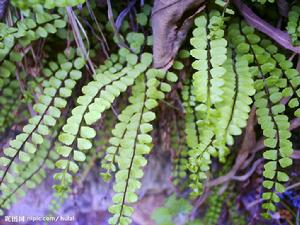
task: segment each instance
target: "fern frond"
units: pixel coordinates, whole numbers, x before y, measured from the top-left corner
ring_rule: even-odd
[[[270,40],[262,40],[261,46],[264,47],[276,64],[276,68],[273,72],[274,76],[278,77],[278,87],[283,89],[282,92],[282,97],[279,93],[272,98],[287,98],[287,106],[294,111],[294,115],[297,117],[300,117],[300,75],[297,70],[293,68],[293,63],[287,59],[284,55],[278,52],[278,48],[272,44]]]
[[[197,124],[200,119],[199,113],[196,109],[196,105],[195,98],[193,94],[194,86],[192,85],[185,85],[182,92],[185,110],[185,122],[186,126],[185,130],[186,134],[187,144],[190,150],[188,152],[188,162],[187,166],[190,173],[189,178],[192,182],[191,181],[189,185],[192,190],[192,196],[198,196],[202,191],[203,186],[200,180],[206,179],[207,178],[204,172],[208,170],[207,163],[210,163],[210,158],[207,154],[203,155],[203,149],[207,150],[204,146],[207,141],[211,144],[211,140],[212,136],[202,134],[207,131],[199,129],[199,126]],[[206,139],[202,138],[200,143],[200,137],[205,137]],[[197,166],[201,163],[201,169]]]
[[[106,155],[103,159],[101,165],[101,167],[105,169],[106,171],[100,174],[105,181],[109,181],[111,178],[111,173],[112,173],[116,172],[117,168],[117,164],[116,159],[118,154],[121,147],[121,143],[116,141],[117,138],[121,140],[124,139],[124,136],[127,131],[127,126],[128,126],[130,122],[130,118],[136,113],[137,104],[132,104],[131,107],[126,107],[121,113],[118,117],[121,122],[122,120],[122,123],[118,123],[112,131],[112,134],[115,136],[110,138],[109,142],[112,146],[108,147],[106,150]]]
[[[165,79],[173,82],[177,80],[176,75],[169,72],[166,73],[160,70],[150,69],[144,74],[137,79],[132,91],[132,95],[129,99],[130,105],[124,109],[125,113],[122,113],[119,118],[120,122],[115,127],[120,129],[114,129],[113,138],[109,141],[112,145],[112,154],[116,154],[115,158],[118,169],[115,175],[116,180],[113,188],[116,193],[113,198],[114,205],[109,208],[109,211],[114,215],[109,221],[110,224],[130,224],[131,222],[130,216],[132,215],[133,211],[132,207],[126,205],[136,202],[138,198],[135,192],[140,188],[141,184],[139,180],[143,175],[142,167],[143,167],[148,163],[144,156],[150,152],[152,144],[152,137],[148,133],[152,131],[153,126],[149,123],[155,119],[155,114],[153,110],[157,105],[159,100],[163,99],[165,96],[164,92],[169,92],[171,89],[170,85],[160,80]]]
[[[195,19],[195,23],[196,27],[193,32],[194,37],[190,40],[192,45],[195,49],[191,49],[191,55],[196,59],[193,63],[192,66],[197,72],[193,74],[193,83],[196,100],[203,104],[201,108],[209,109],[216,103],[222,101],[221,95],[223,93],[221,89],[223,83],[223,77],[225,73],[225,70],[222,66],[226,59],[226,49],[227,41],[223,38],[224,34],[223,25],[223,18],[218,11],[212,11],[207,15],[202,15]]]
[[[195,147],[200,141],[200,130],[198,125],[197,127],[197,122],[200,118],[199,112],[195,109],[196,105],[193,86],[190,84],[186,84],[188,85],[184,85],[182,92],[183,105],[185,109],[185,127],[186,139],[188,147],[191,148]]]
[[[256,2],[262,5],[266,4],[267,3],[273,3],[276,1],[274,0],[251,0],[252,2]]]
[[[255,105],[257,108],[256,113],[258,117],[258,122],[263,130],[264,140],[264,144],[267,149],[263,155],[267,162],[265,163],[263,175],[265,179],[263,186],[267,189],[263,194],[264,202],[262,206],[267,212],[263,214],[266,218],[270,216],[268,212],[277,210],[275,204],[280,201],[278,194],[284,192],[285,188],[282,184],[290,179],[283,169],[291,165],[292,161],[290,157],[292,153],[292,144],[289,139],[291,136],[289,129],[290,124],[287,117],[284,113],[285,107],[281,101],[283,97],[283,89],[287,87],[287,82],[282,79],[283,74],[281,68],[277,68],[276,56],[275,58],[264,48],[260,46],[261,38],[254,33],[254,29],[242,23],[232,25],[229,29],[232,36],[232,40],[237,48],[244,57],[248,59],[249,63],[253,63],[252,72],[256,78],[255,85],[257,92],[255,96]],[[282,65],[286,64],[285,57],[281,57]]]
[[[55,14],[51,14],[44,12],[37,12],[34,19],[30,18],[26,18],[22,21],[18,21],[14,27],[10,27],[3,23],[0,23],[0,28],[1,32],[0,37],[0,88],[3,81],[1,80],[7,79],[14,73],[16,72],[16,63],[20,62],[24,56],[24,54],[19,52],[17,48],[19,45],[24,48],[30,44],[34,41],[40,38],[45,38],[52,33],[56,33],[58,28],[64,28],[66,24],[65,20],[59,15]]]
[[[174,167],[173,171],[172,178],[173,183],[175,186],[180,184],[181,181],[187,177],[188,173],[188,166],[187,168],[188,162],[188,150],[187,146],[183,146],[183,150],[182,148],[174,160]]]
[[[4,189],[0,188],[2,192],[0,200],[0,209],[9,209],[12,204],[26,193],[24,189],[33,189],[45,179],[46,175],[46,169],[54,169],[54,160],[56,160],[58,156],[55,152],[50,150],[53,148],[54,141],[50,141],[46,139],[39,147],[39,151],[36,151],[33,156],[30,164],[22,165],[17,165],[16,170],[19,175],[15,182],[7,184]]]
[[[206,173],[209,169],[211,155],[216,156],[217,152],[214,145],[216,137],[216,120],[211,119],[217,117],[218,113],[217,105],[223,101],[223,97],[224,91],[223,87],[225,82],[224,79],[226,71],[225,64],[227,57],[227,42],[224,38],[224,17],[217,11],[213,10],[207,15],[200,15],[195,21],[196,27],[193,32],[193,37],[191,41],[192,46],[196,48],[191,50],[191,55],[196,59],[192,64],[192,66],[197,72],[193,74],[193,92],[195,96],[196,111],[198,115],[194,124],[201,128],[206,128],[203,130],[198,131],[198,142],[192,144],[191,149],[189,152],[189,165],[188,167],[191,173],[190,178],[192,181],[190,185],[192,191],[191,196],[197,196],[202,193],[203,187],[202,181],[208,178],[207,177]],[[224,157],[225,153],[220,150],[220,158]]]
[[[32,159],[32,155],[37,151],[39,145],[42,144],[46,136],[50,134],[50,129],[55,126],[56,123],[61,114],[61,110],[68,104],[66,100],[71,94],[77,80],[81,78],[81,72],[79,71],[84,65],[84,60],[80,57],[75,58],[75,52],[73,49],[73,53],[67,57],[61,53],[58,58],[58,63],[51,63],[55,66],[48,70],[52,75],[47,82],[44,83],[44,89],[43,94],[39,97],[39,101],[33,107],[37,115],[29,119],[28,124],[23,128],[23,132],[15,137],[17,138],[9,142],[9,147],[4,149],[4,156],[0,158],[1,164],[4,167],[1,171],[1,176],[0,187],[6,182],[11,183],[15,181],[14,173],[18,171],[10,171],[11,167],[14,168],[18,157],[22,163],[27,163]]]
[[[192,191],[190,194],[191,197],[194,198],[198,196],[202,193],[204,188],[203,183],[208,177],[206,173],[210,170],[211,160],[211,156],[216,156],[217,154],[216,148],[212,145],[215,139],[215,136],[211,128],[208,125],[206,130],[201,130],[201,134],[202,138],[200,143],[189,151],[188,166],[190,173],[191,173],[189,177],[191,181],[189,186]]]
[[[225,201],[228,195],[228,192],[223,193],[221,194],[219,193],[220,189],[219,188],[215,188],[210,194],[208,201],[208,208],[205,214],[204,220],[205,222],[205,224],[218,224],[219,219],[222,212],[222,209],[224,205],[224,201]]]
[[[175,154],[173,162],[173,174],[172,180],[174,185],[177,185],[187,178],[188,172],[188,153],[189,147],[193,146],[198,143],[199,133],[199,127],[196,126],[197,114],[198,114],[195,109],[195,98],[191,91],[192,87],[190,79],[186,79],[183,86],[181,96],[182,94],[182,105],[184,106],[185,114],[185,121],[182,122],[178,119],[181,118],[180,114],[174,113],[174,121],[171,128],[171,147],[175,150]],[[186,69],[185,64],[189,64],[188,59],[189,61],[190,53],[187,49],[183,49],[179,51],[177,59],[173,62],[173,69],[185,73],[189,73],[189,69]],[[186,185],[181,185],[182,188]]]
[[[92,81],[82,88],[83,96],[80,96],[77,100],[78,106],[72,110],[72,116],[68,118],[67,122],[63,128],[63,133],[59,134],[59,139],[62,144],[56,151],[65,159],[60,159],[56,164],[57,167],[63,171],[55,174],[55,179],[59,180],[60,184],[55,186],[57,191],[62,192],[66,190],[72,181],[72,177],[68,172],[77,173],[79,167],[75,161],[85,161],[86,156],[84,152],[92,148],[91,139],[95,137],[96,132],[91,126],[97,122],[101,117],[104,111],[108,110],[113,102],[121,93],[126,91],[129,86],[133,84],[135,79],[146,70],[148,66],[152,63],[152,55],[148,53],[141,54],[140,63],[137,55],[131,53],[126,49],[121,49],[119,53],[122,59],[126,58],[127,66],[120,70],[120,64],[116,64],[117,68],[102,72],[100,71],[94,75],[94,81]]]
[[[288,19],[287,28],[286,28],[289,34],[293,45],[299,45],[300,31],[300,6],[297,4],[293,6],[292,7],[288,14]]]
[[[218,150],[218,155],[221,161],[225,162],[225,156],[229,154],[229,150],[227,146],[232,146],[234,142],[233,136],[242,135],[242,128],[246,127],[247,121],[249,114],[252,101],[251,97],[255,92],[254,85],[253,87],[254,82],[248,66],[248,61],[237,55],[236,54],[235,50],[230,50],[228,53],[228,57],[225,65],[226,71],[224,82],[223,90],[226,97],[222,102],[216,104],[216,109],[219,113],[218,121],[216,122],[216,126],[215,131],[216,139],[213,144]]]
[[[146,89],[145,80],[141,77],[140,77],[133,88],[134,95],[130,97],[130,103],[136,105],[130,109],[135,111],[130,115],[126,115],[129,120],[125,120],[123,124],[126,126],[120,138],[111,139],[111,143],[116,147],[120,142],[121,151],[118,151],[118,155],[116,160],[120,169],[116,174],[116,183],[113,188],[116,193],[113,199],[114,205],[108,210],[115,215],[109,221],[110,224],[130,224],[131,220],[127,216],[131,216],[133,211],[131,207],[124,204],[136,202],[138,198],[134,191],[140,188],[141,184],[137,179],[143,177],[143,172],[139,167],[145,166],[147,162],[143,155],[150,152],[150,148],[148,145],[152,142],[152,137],[146,133],[141,135],[138,141],[138,131],[141,125],[145,107]],[[146,118],[148,123],[155,118],[155,114],[152,113]],[[148,129],[152,130],[152,125]],[[127,131],[126,127],[129,127]],[[142,139],[146,139],[143,142]]]
[[[176,149],[176,154],[174,157],[173,164],[173,168],[172,181],[175,186],[179,185],[187,177],[188,173],[188,167],[187,169],[188,161],[188,146],[186,145],[186,141],[183,125],[179,120],[179,117],[175,116],[174,126],[172,130],[172,143],[174,147],[172,148]],[[183,186],[185,185],[180,185]]]

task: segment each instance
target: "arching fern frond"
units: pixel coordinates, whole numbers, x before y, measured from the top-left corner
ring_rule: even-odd
[[[17,21],[15,27],[10,27],[3,23],[0,23],[0,28],[1,32],[0,37],[0,90],[2,89],[3,85],[10,76],[16,72],[16,63],[18,63],[23,59],[24,53],[19,52],[19,46],[24,48],[33,42],[41,38],[46,38],[50,34],[56,33],[57,29],[64,28],[66,24],[65,20],[61,16],[57,14],[51,14],[44,12],[37,12],[34,19],[30,18],[25,18],[21,21]]]
[[[32,159],[32,155],[38,150],[38,146],[43,143],[45,137],[51,133],[51,128],[54,127],[61,114],[61,110],[66,107],[67,103],[66,99],[71,96],[72,90],[76,84],[76,81],[81,78],[81,72],[79,71],[84,65],[83,58],[75,56],[75,51],[74,48],[68,56],[61,54],[58,55],[58,63],[52,62],[49,70],[46,70],[52,74],[47,82],[43,82],[44,90],[41,96],[39,96],[39,101],[33,107],[37,115],[29,119],[28,125],[24,126],[22,134],[17,135],[15,139],[10,141],[9,146],[4,149],[4,156],[0,158],[1,164],[3,167],[1,174],[0,186],[7,182],[12,184],[15,180],[14,173],[19,173],[13,169],[17,164],[17,159],[24,163],[28,163]]]
[[[121,69],[121,64],[116,63],[116,68],[111,68],[105,71],[98,71],[98,73],[94,75],[94,80],[87,84],[82,90],[84,94],[77,99],[78,106],[72,110],[72,116],[68,118],[67,122],[63,128],[63,133],[59,134],[59,139],[62,144],[57,150],[60,155],[64,157],[64,159],[60,159],[55,165],[63,171],[55,174],[55,179],[60,180],[60,184],[55,187],[57,191],[62,192],[66,190],[72,181],[69,171],[76,174],[79,168],[75,161],[84,161],[86,157],[84,152],[92,148],[91,139],[95,137],[96,132],[91,126],[97,122],[101,117],[103,112],[109,109],[114,101],[121,93],[126,91],[129,86],[133,84],[135,79],[146,70],[152,61],[152,55],[148,53],[143,53],[139,59],[137,55],[131,53],[126,49],[121,49],[119,53],[121,62],[126,60],[127,66]],[[105,66],[101,68],[105,70]]]
[[[270,40],[262,40],[261,45],[269,53],[271,58],[275,61],[276,65],[275,66],[276,68],[273,73],[278,77],[279,87],[283,89],[281,97],[280,94],[277,94],[276,98],[287,98],[287,105],[292,111],[293,109],[295,117],[300,117],[300,79],[300,75],[298,71],[293,67],[293,63],[287,59],[284,55],[278,52],[278,48],[272,44]]]
[[[9,209],[11,204],[15,203],[16,200],[26,194],[26,189],[33,189],[45,179],[46,175],[46,168],[50,169],[54,169],[54,163],[53,161],[57,159],[58,155],[55,151],[51,151],[54,145],[54,140],[48,141],[50,140],[45,139],[45,141],[39,146],[39,150],[34,153],[30,164],[21,164],[16,167],[17,172],[19,176],[14,183],[7,183],[4,188],[0,189],[2,192],[0,200],[0,211],[2,214],[4,209]]]

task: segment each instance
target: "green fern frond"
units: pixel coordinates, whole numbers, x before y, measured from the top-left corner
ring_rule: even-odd
[[[199,47],[192,50],[190,54],[198,59],[192,64],[196,70],[195,65],[199,63],[198,71],[193,75],[193,88],[195,95],[196,105],[196,109],[199,116],[194,123],[200,128],[198,145],[195,140],[189,154],[189,168],[192,174],[189,177],[194,181],[190,185],[193,191],[192,196],[201,194],[203,187],[203,180],[207,179],[206,172],[210,169],[211,156],[218,156],[221,162],[225,162],[225,158],[229,153],[229,146],[233,145],[233,136],[242,134],[242,130],[246,125],[252,101],[251,97],[254,93],[253,80],[249,69],[247,60],[238,57],[233,50],[226,50],[227,43],[224,38],[223,21],[223,17],[217,12],[213,11],[210,15],[210,22],[207,22],[204,16],[198,17],[195,22],[198,27],[193,31],[194,36],[191,40],[192,45]],[[211,38],[211,40],[201,40],[206,37]],[[200,37],[196,38],[197,34]],[[193,128],[194,133],[196,129]]]
[[[60,181],[60,184],[55,186],[57,191],[62,192],[66,190],[72,181],[72,177],[69,172],[76,174],[79,168],[75,161],[85,161],[85,152],[92,148],[91,138],[92,140],[95,136],[96,132],[91,126],[97,122],[101,117],[104,111],[108,110],[114,101],[121,93],[126,91],[128,87],[134,83],[134,80],[148,68],[152,62],[152,55],[148,53],[143,53],[139,60],[137,55],[131,53],[126,49],[121,49],[119,52],[121,62],[126,59],[127,66],[122,69],[121,63],[116,63],[115,67],[108,69],[110,70],[102,71],[107,68],[105,65],[99,69],[97,73],[94,76],[95,81],[92,81],[82,88],[83,96],[80,96],[77,100],[78,106],[72,110],[72,116],[68,118],[67,123],[63,126],[63,131],[59,136],[59,141],[63,144],[56,151],[64,158],[57,161],[56,166],[63,171],[62,172],[56,173],[54,178]]]
[[[264,171],[263,175],[265,179],[263,186],[267,189],[263,194],[264,202],[262,206],[267,212],[262,215],[269,217],[268,211],[276,211],[275,203],[280,201],[278,194],[284,192],[285,188],[282,184],[290,179],[283,169],[291,165],[292,161],[290,157],[292,153],[292,144],[289,139],[291,136],[289,129],[290,124],[288,118],[285,114],[285,106],[281,101],[283,97],[283,91],[287,86],[288,82],[283,77],[285,70],[290,68],[286,58],[279,54],[279,57],[273,57],[269,52],[273,47],[269,46],[268,50],[261,46],[269,42],[261,42],[261,38],[254,33],[254,29],[242,23],[234,24],[228,29],[232,37],[232,41],[237,48],[240,54],[244,55],[243,57],[248,59],[249,63],[254,64],[252,68],[252,72],[256,79],[255,86],[257,92],[255,96],[255,105],[257,108],[256,113],[258,117],[258,122],[263,130],[264,142],[266,149],[263,155],[266,160],[264,167]],[[287,65],[284,70],[282,66]],[[277,60],[280,61],[279,66]]]
[[[206,140],[211,143],[210,139],[212,137],[208,135],[200,135],[207,131],[199,129],[199,126],[197,124],[200,118],[199,112],[196,109],[196,105],[195,98],[193,94],[194,86],[192,85],[185,85],[182,92],[185,110],[185,122],[186,126],[185,130],[186,134],[187,144],[190,150],[188,152],[189,157],[188,158],[188,167],[190,174],[189,178],[192,182],[189,185],[193,192],[192,195],[198,196],[202,191],[202,183],[199,181],[208,178],[203,172],[208,170],[206,165],[210,162],[210,156],[207,156],[207,154],[203,155],[203,148],[201,152],[200,145],[203,147],[203,143],[207,143],[204,138],[200,141],[200,137],[210,137]],[[201,166],[202,171],[201,172],[198,166],[202,162],[206,163]]]
[[[208,111],[216,103],[222,101],[221,95],[223,93],[221,89],[223,82],[223,77],[225,73],[225,70],[222,66],[226,60],[227,45],[227,41],[223,38],[224,34],[223,28],[224,24],[223,18],[218,11],[210,11],[209,15],[202,15],[195,19],[195,23],[196,27],[193,32],[194,37],[190,40],[194,49],[191,50],[191,55],[196,59],[193,63],[192,66],[197,72],[193,74],[193,78],[194,92],[196,100],[203,104],[201,108]]]
[[[199,112],[197,111],[196,110],[196,106],[193,86],[190,84],[186,84],[188,85],[184,85],[182,92],[183,105],[185,109],[185,129],[187,144],[189,148],[193,148],[194,147],[200,142],[199,137],[200,139],[200,130],[198,125],[197,127],[197,122],[200,118]]]
[[[195,109],[198,113],[194,113],[193,124],[200,128],[190,129],[198,132],[192,139],[187,136],[188,145],[192,148],[189,152],[189,165],[188,167],[191,173],[190,178],[192,182],[190,186],[192,190],[192,196],[198,196],[203,190],[202,180],[207,178],[205,172],[209,170],[210,159],[210,155],[216,155],[216,150],[212,145],[215,135],[213,130],[215,121],[212,120],[216,114],[215,105],[223,100],[222,98],[225,72],[224,64],[227,58],[227,42],[224,38],[224,18],[218,11],[213,10],[195,19],[195,23],[196,27],[193,32],[193,37],[190,41],[194,49],[191,50],[191,54],[196,60],[192,63],[192,67],[197,71],[193,75],[193,86],[192,91],[195,98]],[[189,124],[189,118],[185,121]],[[205,127],[205,130],[201,130],[201,127]],[[193,143],[189,144],[190,139]]]
[[[33,42],[41,38],[46,38],[50,34],[56,33],[57,29],[64,28],[66,24],[65,20],[59,15],[55,14],[51,14],[44,12],[37,12],[34,19],[30,18],[25,18],[21,21],[17,21],[15,27],[10,27],[3,23],[0,23],[0,28],[1,32],[0,37],[0,90],[2,90],[4,84],[2,83],[8,82],[10,76],[15,73],[17,68],[15,63],[20,63],[24,56],[24,53],[19,52],[19,46],[24,48]]]
[[[7,182],[7,183],[11,183],[15,181],[14,174],[19,172],[13,170],[16,164],[17,158],[23,163],[27,163],[32,159],[32,155],[37,151],[38,146],[42,144],[46,136],[51,133],[51,128],[54,127],[61,114],[61,110],[66,107],[67,103],[66,99],[71,96],[72,92],[77,80],[81,78],[81,72],[79,71],[84,65],[77,62],[84,60],[80,57],[75,58],[75,52],[73,49],[73,54],[67,57],[61,54],[58,58],[58,63],[52,63],[52,69],[48,70],[52,75],[47,82],[43,82],[44,90],[41,96],[39,96],[39,101],[33,107],[37,115],[29,119],[28,125],[24,126],[22,134],[17,135],[15,139],[10,141],[9,146],[4,149],[4,156],[0,158],[1,164],[4,167],[1,171],[1,177],[0,186]]]
[[[221,103],[216,104],[216,110],[218,111],[219,115],[215,130],[216,139],[213,144],[218,150],[219,157],[221,161],[225,161],[225,156],[229,154],[229,150],[227,146],[231,146],[234,144],[234,140],[233,136],[242,135],[242,128],[246,127],[247,121],[251,107],[252,101],[251,97],[255,92],[254,85],[253,87],[254,82],[248,66],[248,61],[237,55],[233,49],[228,52],[228,58],[225,65],[226,72],[224,80],[223,92],[225,97]]]
[[[174,157],[173,162],[173,166],[172,181],[175,186],[179,185],[184,180],[185,180],[188,175],[188,167],[187,169],[188,161],[188,146],[186,145],[186,141],[185,134],[183,131],[184,129],[179,119],[175,119],[174,123],[173,123],[175,127],[173,128],[172,137],[173,148],[176,149],[176,154]],[[185,185],[181,185],[182,188]],[[178,118],[180,117],[176,117],[174,118]]]
[[[25,188],[29,189],[33,189],[45,179],[46,175],[46,169],[54,169],[54,162],[58,156],[54,151],[51,151],[54,142],[51,144],[49,140],[45,139],[45,140],[39,147],[39,151],[36,151],[33,156],[33,160],[31,160],[30,164],[22,165],[18,165],[16,168],[17,174],[19,174],[18,178],[12,183],[5,184],[5,188],[0,189],[2,192],[0,200],[0,209],[9,209],[11,204],[15,203],[16,199],[21,198],[19,197],[25,196],[26,192]]]
[[[288,14],[288,21],[287,26],[286,28],[289,34],[293,45],[299,45],[300,31],[300,6],[297,4],[293,6],[292,7]]]
[[[155,119],[155,114],[153,110],[157,105],[159,100],[163,99],[165,96],[164,92],[169,92],[171,89],[170,85],[164,82],[164,79],[174,83],[177,79],[176,75],[172,73],[154,69],[149,69],[146,73],[138,78],[132,90],[132,95],[129,99],[130,105],[124,109],[119,118],[120,122],[116,126],[113,133],[114,137],[110,139],[112,154],[109,151],[109,159],[112,163],[114,156],[116,164],[114,168],[118,167],[117,171],[115,175],[116,180],[113,188],[116,193],[113,198],[114,205],[109,208],[109,211],[114,215],[109,221],[110,224],[130,224],[133,211],[132,207],[126,205],[136,202],[138,198],[135,192],[140,188],[141,184],[139,180],[143,175],[142,167],[143,167],[148,163],[144,156],[150,152],[152,145],[152,138],[149,134],[153,128],[150,122]]]
[[[253,2],[258,3],[262,5],[263,5],[267,3],[273,3],[276,1],[274,0],[250,0]]]
[[[278,86],[283,89],[282,91],[282,95],[278,94],[272,97],[281,98],[287,98],[287,106],[294,111],[294,115],[297,117],[300,117],[300,111],[299,107],[300,103],[300,75],[298,71],[293,67],[293,63],[287,59],[284,55],[278,52],[278,48],[272,44],[270,40],[262,40],[261,45],[270,55],[271,59],[275,61],[276,65],[276,69],[274,69],[273,73],[277,73],[278,81]]]

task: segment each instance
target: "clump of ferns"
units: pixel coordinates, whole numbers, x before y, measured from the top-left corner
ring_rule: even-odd
[[[59,182],[55,187],[56,191],[62,196],[69,191],[73,178],[71,173],[76,174],[79,170],[79,165],[86,160],[87,151],[92,148],[92,140],[97,135],[93,126],[101,117],[103,112],[109,109],[116,98],[129,87],[133,85],[131,95],[129,99],[129,105],[120,113],[116,127],[113,131],[113,136],[110,140],[111,147],[106,151],[107,155],[103,161],[103,168],[108,171],[102,175],[106,178],[118,168],[114,189],[117,193],[113,199],[114,204],[109,210],[115,214],[110,223],[130,223],[129,215],[133,210],[124,203],[132,203],[138,199],[134,191],[140,187],[139,179],[144,174],[140,168],[147,162],[143,155],[149,153],[152,139],[148,133],[152,130],[152,126],[149,122],[155,120],[155,114],[152,110],[158,105],[158,101],[164,98],[166,92],[171,90],[170,82],[176,82],[177,76],[173,73],[151,68],[152,55],[146,52],[140,53],[146,39],[142,33],[129,33],[126,38],[130,49],[121,48],[117,54],[112,54],[108,60],[93,75],[93,79],[82,88],[83,95],[78,98],[76,104],[58,136],[59,143],[56,144],[55,149],[60,156],[53,159],[57,168],[61,171],[56,173],[54,177]],[[23,132],[10,142],[8,147],[4,149],[5,156],[0,159],[5,168],[2,172],[1,185],[3,203],[2,207],[7,208],[11,202],[5,200],[13,197],[10,191],[19,183],[30,183],[22,172],[23,163],[27,165],[33,159],[37,158],[36,154],[42,152],[36,150],[42,145],[52,129],[56,129],[56,124],[63,110],[67,105],[67,100],[71,95],[76,83],[82,76],[81,69],[85,66],[85,61],[79,51],[70,48],[63,54],[59,54],[56,62],[49,62],[49,68],[44,69],[43,73],[49,74],[49,80],[43,82],[43,89],[38,101],[33,107],[37,115],[31,118],[28,125],[23,128]],[[16,180],[14,175],[19,173],[20,177]],[[16,163],[18,158],[20,162]]]
[[[58,170],[54,176],[57,183],[54,188],[57,192],[56,197],[64,198],[70,191],[81,166],[86,162],[96,136],[96,125],[103,116],[112,106],[116,99],[130,89],[128,103],[119,114],[101,164],[104,171],[101,175],[105,181],[114,178],[113,189],[115,193],[112,207],[108,210],[113,214],[110,224],[130,224],[133,211],[131,204],[138,200],[137,191],[141,185],[140,179],[144,176],[142,168],[147,164],[146,156],[151,152],[153,123],[156,117],[156,108],[165,95],[171,91],[171,84],[178,80],[176,73],[152,68],[151,39],[142,33],[130,32],[123,38],[119,39],[126,44],[107,59],[93,74],[90,80],[83,86],[81,95],[76,99],[76,103],[63,124],[53,151],[49,151],[49,146],[42,147],[48,141],[48,137],[58,129],[57,125],[77,84],[82,80],[82,73],[87,60],[80,50],[72,48],[58,55],[56,60],[50,61],[42,72],[47,75],[37,103],[33,107],[36,113],[18,136],[4,150],[4,155],[1,159],[2,170],[0,183],[2,208],[8,208],[16,199],[11,190],[17,190],[21,196],[24,192],[17,188],[24,184],[31,188],[42,179],[44,175],[34,176],[35,181],[30,180],[32,172],[40,168],[41,158],[53,168],[54,163]],[[263,185],[266,189],[263,195],[265,201],[262,206],[268,213],[276,210],[275,204],[279,202],[278,194],[284,191],[284,184],[289,178],[284,169],[292,164],[290,157],[292,150],[288,118],[285,113],[288,107],[294,109],[296,118],[299,116],[299,105],[298,88],[300,84],[298,73],[283,54],[278,53],[278,48],[242,21],[227,21],[223,14],[215,10],[208,9],[195,19],[195,27],[190,41],[192,48],[189,52],[183,52],[183,56],[193,60],[191,73],[184,81],[182,97],[185,114],[186,149],[181,152],[183,160],[177,174],[183,177],[187,176],[192,198],[202,194],[206,181],[210,176],[212,157],[226,163],[235,136],[242,135],[242,129],[246,127],[249,112],[254,100],[257,116],[265,138],[264,143],[266,149],[262,155],[265,159],[264,174],[265,180]],[[62,16],[53,14],[46,16],[40,12],[36,12],[36,20],[26,20],[25,25],[20,21],[21,32],[8,27],[4,39],[7,43],[1,52],[1,69],[5,79],[16,71],[12,62],[20,60],[20,56],[14,52],[16,40],[20,45],[26,46],[38,38],[45,38],[50,33],[58,32],[56,28],[64,29],[66,22]],[[146,18],[141,15],[139,21],[140,25],[149,23]],[[176,62],[173,68],[182,69],[183,64]],[[288,99],[286,108],[281,99]],[[31,171],[28,177],[27,170],[27,165]]]
[[[265,190],[263,194],[264,202],[262,206],[265,211],[264,216],[268,217],[269,213],[276,210],[276,205],[279,201],[278,193],[282,193],[285,189],[283,184],[289,179],[285,168],[291,165],[292,144],[289,139],[291,135],[289,119],[286,114],[286,107],[294,110],[295,116],[299,117],[299,93],[298,89],[300,80],[297,70],[293,68],[293,63],[288,60],[284,54],[279,53],[277,47],[264,37],[256,33],[254,29],[242,21],[230,21],[229,26],[224,27],[224,19],[218,11],[210,11],[199,16],[195,21],[196,27],[193,31],[193,36],[190,40],[193,48],[190,52],[195,59],[192,65],[195,71],[191,82],[186,82],[183,92],[183,98],[186,115],[186,132],[189,159],[188,165],[190,185],[193,197],[201,194],[203,190],[203,182],[208,178],[211,161],[211,157],[218,157],[221,162],[226,161],[226,157],[230,151],[228,147],[234,143],[233,137],[242,134],[242,130],[247,124],[248,115],[253,101],[252,97],[255,93],[254,102],[259,124],[263,132],[265,149],[263,155],[265,162],[263,175],[265,179],[263,183]],[[282,99],[288,99],[285,107]],[[228,42],[223,38],[225,33]]]

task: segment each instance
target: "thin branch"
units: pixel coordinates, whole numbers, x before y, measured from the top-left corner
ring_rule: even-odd
[[[245,174],[241,176],[232,176],[232,178],[231,179],[239,181],[244,181],[248,179],[255,171],[258,166],[263,160],[264,159],[260,159],[256,161],[255,161],[250,170]]]

